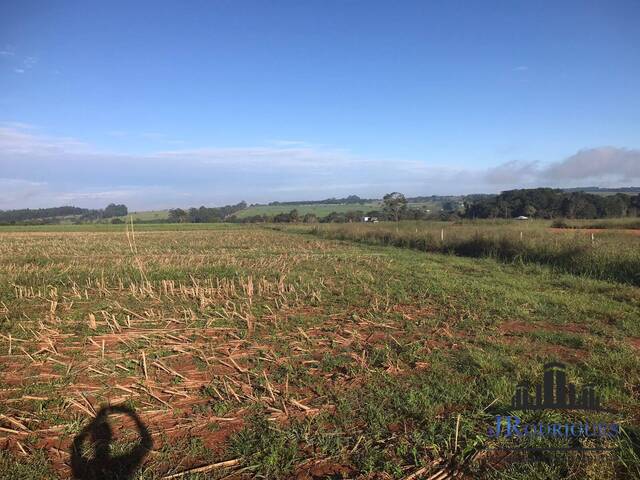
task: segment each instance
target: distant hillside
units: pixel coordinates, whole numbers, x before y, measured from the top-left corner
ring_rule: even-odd
[[[342,213],[359,210],[366,212],[380,208],[380,201],[371,201],[365,203],[345,204],[307,203],[309,202],[293,203],[288,202],[284,203],[271,203],[267,205],[252,205],[236,214],[237,218],[246,218],[258,215],[264,215],[271,216],[283,213],[287,213],[294,209],[297,210],[300,215],[313,214],[319,217],[323,217],[333,212]]]
[[[42,224],[80,222],[85,222],[111,218],[126,215],[128,212],[126,205],[109,204],[105,209],[89,209],[71,206],[32,209],[0,210],[0,224]]]
[[[92,210],[88,209],[70,206],[64,206],[60,207],[33,209],[0,210],[0,223],[14,223],[59,218],[89,214]]]
[[[305,205],[321,205],[326,204],[330,205],[347,204],[365,204],[379,201],[379,199],[365,199],[355,195],[351,195],[343,198],[330,198],[322,200],[287,201],[286,202],[274,201],[267,204],[269,206],[282,206]],[[251,206],[259,206],[262,204],[254,204]]]
[[[640,193],[640,187],[629,187],[609,188],[605,188],[599,187],[592,186],[588,187],[565,188],[561,190],[568,192],[581,192],[597,194],[609,194],[622,193],[633,194]]]
[[[244,220],[253,217],[271,217],[281,214],[286,214],[295,209],[300,216],[311,214],[319,218],[325,217],[333,213],[342,214],[357,212],[364,214],[371,212],[378,216],[382,208],[382,199],[362,198],[356,195],[351,195],[341,198],[330,198],[319,200],[275,201],[264,204],[255,203],[248,206],[243,202],[236,205],[213,208],[193,208],[185,210],[179,209],[128,212],[126,205],[111,204],[104,209],[91,209],[69,206],[35,209],[0,210],[0,224],[46,224],[67,223],[122,222],[130,218],[141,223],[184,222],[193,216],[194,222],[223,221],[234,218]],[[408,206],[414,214],[418,210],[427,215],[437,215],[441,212],[462,212],[464,205],[474,205],[473,215],[479,218],[486,216],[505,216],[504,202],[500,199],[510,192],[533,192],[553,189],[530,189],[509,191],[498,194],[443,195],[407,196]],[[640,194],[640,186],[609,188],[593,186],[554,189],[567,194],[588,194],[600,197],[611,197],[617,194],[633,196]],[[587,217],[611,216],[611,212],[605,213],[605,210],[617,210],[610,205],[600,204],[596,200],[587,202],[595,204],[595,209]],[[536,216],[542,216],[547,207],[543,206]],[[518,212],[527,205],[523,204],[515,208]],[[554,216],[563,214],[555,211]],[[610,204],[614,199],[606,199]],[[527,202],[533,206],[535,202]]]

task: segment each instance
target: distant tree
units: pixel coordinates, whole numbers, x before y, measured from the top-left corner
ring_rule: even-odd
[[[169,210],[168,220],[172,223],[183,223],[188,221],[189,217],[188,213],[184,210],[179,208]]]
[[[536,188],[505,191],[496,196],[488,196],[478,197],[473,202],[465,201],[465,217],[470,218],[494,218],[499,217],[510,218],[521,215],[552,219],[560,217],[565,218],[586,218],[621,217],[637,214],[638,209],[632,196],[619,192],[610,196],[596,195],[577,190],[569,191],[547,188]]]
[[[304,223],[316,223],[319,221],[318,220],[317,216],[313,213],[308,213],[304,215],[303,220]]]
[[[41,220],[45,223],[51,223],[57,217],[81,216],[76,221],[80,221],[83,217],[93,216],[97,218],[100,212],[97,210],[92,210],[69,206],[38,209],[24,209],[0,211],[0,223],[7,224],[11,224]]]
[[[344,215],[346,221],[350,223],[355,222],[361,221],[363,216],[364,215],[362,211],[356,210],[350,210],[352,211],[347,211]]]
[[[345,213],[332,212],[319,220],[323,223],[344,223],[346,222],[346,218],[344,214]]]
[[[526,205],[523,210],[524,216],[531,217],[533,217],[536,213],[536,208],[532,205]]]
[[[282,213],[276,214],[273,218],[273,222],[276,223],[288,223],[289,221],[289,214],[284,212]]]
[[[457,211],[446,210],[442,210],[439,215],[439,219],[443,221],[455,221],[460,219],[459,215]]]
[[[287,220],[291,223],[295,223],[299,222],[300,219],[298,210],[296,209],[294,209],[289,212],[289,220]]]
[[[458,210],[458,203],[454,201],[449,200],[442,203],[442,210],[446,212],[454,212]]]
[[[604,210],[604,216],[611,217],[622,217],[627,216],[629,210],[631,205],[631,197],[624,194],[619,193],[617,194],[608,196],[604,198],[603,206]]]
[[[107,206],[104,210],[103,214],[104,218],[109,218],[123,216],[127,216],[128,212],[126,205],[122,204],[117,205],[112,203]]]
[[[573,195],[569,195],[561,200],[560,216],[567,218],[574,218],[576,209],[576,203],[575,199]]]
[[[632,215],[636,216],[640,216],[640,193],[636,196],[631,198],[630,203],[629,214]]]
[[[407,202],[406,197],[402,194],[398,192],[391,192],[393,193],[386,194],[383,198],[383,209],[386,214],[397,223],[399,220],[401,215],[407,208]]]

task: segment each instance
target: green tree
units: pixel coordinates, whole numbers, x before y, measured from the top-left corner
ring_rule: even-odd
[[[128,214],[128,210],[125,204],[117,205],[112,203],[107,206],[104,211],[103,216],[106,218],[125,216]]]
[[[188,214],[185,210],[178,208],[169,210],[169,214],[168,218],[170,223],[183,223],[188,222],[189,218]]]
[[[397,223],[399,221],[400,217],[407,209],[407,201],[404,195],[398,192],[391,192],[393,193],[386,194],[383,198],[383,211],[391,218]]]
[[[537,210],[536,209],[533,205],[526,205],[524,208],[524,215],[528,217],[533,217],[536,213]]]

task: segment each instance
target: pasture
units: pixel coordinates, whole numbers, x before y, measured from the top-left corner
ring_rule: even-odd
[[[69,478],[77,461],[92,461],[90,445],[74,450],[74,442],[105,405],[118,405],[135,415],[113,414],[108,455],[127,455],[139,442],[132,419],[137,418],[148,432],[150,442],[132,477],[123,469],[119,478],[385,478],[544,478],[607,479],[640,477],[640,289],[633,276],[640,237],[611,229],[592,238],[583,232],[550,232],[549,222],[448,224],[407,222],[400,224],[359,225],[273,226],[206,224],[172,225],[95,225],[0,228],[0,478]],[[564,361],[577,385],[594,384],[624,431],[618,440],[603,441],[612,450],[512,464],[488,449],[500,445],[486,436],[491,416],[508,413],[516,382],[540,378],[544,362]],[[527,245],[528,256],[500,255],[505,238]],[[496,238],[477,255],[463,255],[466,240]],[[555,260],[572,249],[582,253],[572,258],[581,268]],[[623,277],[610,274],[615,264],[632,265]],[[538,412],[536,419],[554,419],[555,412]]]
[[[382,210],[383,206],[381,201],[351,204],[304,204],[304,203],[289,205],[261,205],[251,206],[235,214],[239,218],[245,218],[258,215],[264,215],[271,216],[283,213],[288,213],[292,210],[296,209],[301,217],[308,213],[316,215],[319,218],[324,217],[332,213],[344,213],[356,211],[361,211],[365,213],[374,210]],[[431,212],[436,213],[441,209],[441,203],[437,202],[422,202],[418,203],[409,203],[407,208],[422,208],[431,210]]]
[[[251,206],[235,214],[239,218],[245,218],[257,215],[264,215],[271,216],[283,213],[288,213],[292,210],[296,209],[301,217],[308,213],[313,214],[319,217],[323,217],[333,212],[339,213],[343,213],[360,210],[364,212],[381,208],[381,202],[371,202],[373,203],[355,204],[303,204],[305,203],[290,205],[263,205]]]

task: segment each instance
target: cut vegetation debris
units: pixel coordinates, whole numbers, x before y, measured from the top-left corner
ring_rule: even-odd
[[[588,256],[581,268],[524,256],[522,261],[499,262],[492,258],[468,258],[393,247],[395,225],[362,225],[373,234],[360,244],[364,230],[321,230],[314,236],[253,226],[158,226],[138,228],[127,238],[124,225],[73,229],[0,232],[0,478],[69,478],[73,440],[104,405],[124,405],[136,412],[154,442],[135,478],[496,478],[637,478],[640,474],[637,437],[640,420],[640,289],[626,277],[610,274],[612,262],[633,265],[635,256],[619,257],[640,238],[595,236],[600,263]],[[516,379],[538,377],[549,360],[565,361],[577,384],[594,383],[619,418],[626,433],[612,451],[575,458],[511,465],[480,450],[493,445],[485,434],[490,413],[507,412]],[[135,429],[124,414],[111,417],[111,455],[127,454],[136,443]],[[523,242],[551,242],[549,258],[554,259],[555,242],[582,242],[577,236],[525,230]],[[412,239],[433,234],[401,223],[398,234]],[[444,230],[444,242],[464,242],[452,228]],[[488,226],[485,235],[496,235],[501,226]],[[518,246],[519,230],[507,233]],[[440,227],[431,241],[440,242]],[[475,223],[468,231],[485,227]]]

